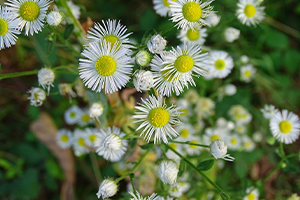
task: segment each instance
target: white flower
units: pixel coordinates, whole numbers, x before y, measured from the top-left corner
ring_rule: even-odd
[[[233,120],[237,123],[242,124],[246,124],[248,123],[252,120],[252,116],[243,106],[239,105],[235,105],[230,108],[228,113]]]
[[[226,41],[231,43],[232,42],[237,39],[238,39],[240,34],[240,30],[237,29],[232,27],[230,27],[226,29],[224,34],[225,36]]]
[[[63,149],[65,149],[71,147],[73,142],[72,132],[70,130],[64,129],[60,129],[62,130],[59,130],[56,136],[56,140],[58,145]]]
[[[202,148],[202,147],[196,145],[192,145],[195,144],[200,144],[201,142],[201,141],[199,136],[194,136],[194,138],[193,136],[189,142],[192,143],[194,143],[192,144],[187,145],[186,144],[185,149],[188,155],[199,155]]]
[[[102,115],[104,108],[103,110],[103,105],[99,102],[95,102],[97,103],[93,103],[89,110],[89,116],[92,118],[97,118]]]
[[[79,58],[79,75],[87,87],[92,89],[93,91],[100,92],[103,88],[105,91],[105,93],[112,93],[119,90],[126,85],[130,78],[130,76],[133,66],[130,62],[130,57],[126,55],[128,50],[129,49],[118,47],[117,41],[112,47],[110,43],[105,40],[103,41],[90,43],[81,54],[84,58]]]
[[[239,123],[237,123],[235,127],[235,132],[240,133],[238,134],[242,134],[246,132],[246,129],[245,124]]]
[[[196,90],[192,89],[190,89],[184,94],[184,98],[189,102],[192,104],[198,103],[196,102],[198,101],[200,97]]]
[[[218,128],[207,128],[205,131],[204,136],[203,138],[205,143],[208,144],[218,139],[221,140],[225,138],[226,133],[228,133],[228,130],[226,129],[221,128],[217,127]]]
[[[59,91],[61,95],[69,95],[69,98],[72,98],[70,97],[74,98],[76,97],[76,93],[72,90],[72,86],[70,84],[66,83],[62,83],[58,85]]]
[[[64,114],[64,117],[67,124],[71,125],[75,124],[80,120],[81,112],[80,108],[78,106],[74,105],[73,106],[66,110]]]
[[[195,108],[195,112],[197,113],[198,117],[203,118],[201,117],[206,118],[214,114],[215,103],[209,98],[205,97],[201,97],[198,101]]]
[[[73,140],[73,145],[74,153],[76,156],[80,156],[89,152],[89,150],[86,145],[86,136],[87,136],[85,132],[84,131],[79,129],[75,129],[74,131]]]
[[[299,117],[293,113],[286,110],[284,110],[281,112],[278,111],[274,114],[273,114],[270,120],[270,127],[272,135],[279,141],[284,143],[287,144],[293,143],[296,139],[297,140],[300,134],[300,124]]]
[[[28,92],[29,94],[30,92],[30,97],[27,98],[30,100],[30,104],[37,107],[37,106],[41,106],[42,105],[44,100],[46,99],[46,95],[45,91],[39,88],[32,87]]]
[[[263,138],[263,136],[261,132],[258,131],[254,133],[253,136],[253,140],[256,142],[261,142]]]
[[[191,124],[184,123],[186,124],[181,124],[179,125],[175,128],[176,130],[180,135],[176,140],[177,141],[181,141],[185,142],[186,141],[190,141],[193,137],[195,133],[194,128]]]
[[[152,36],[150,40],[147,42],[147,46],[150,52],[155,54],[156,53],[161,53],[165,48],[167,42],[163,37],[158,34],[159,35],[156,35]]]
[[[178,163],[179,165],[181,158],[171,150],[169,149],[166,153],[167,158],[173,160],[177,163]],[[183,155],[184,153],[182,149],[183,147],[183,145],[178,143],[174,143],[170,142],[168,145],[175,150],[177,151],[175,152],[178,152]]]
[[[212,51],[209,53],[210,57],[210,66],[208,69],[210,74],[215,78],[225,78],[231,71],[234,66],[232,57],[226,52],[224,51]]]
[[[248,26],[253,25],[255,26],[264,19],[264,15],[265,15],[264,11],[264,7],[259,7],[260,1],[258,0],[239,0],[238,5],[237,13],[236,14],[238,18],[242,23],[247,25]]]
[[[248,187],[246,191],[247,195],[242,199],[245,200],[259,200],[259,192],[257,188],[251,187],[249,189]]]
[[[189,190],[190,186],[191,185],[187,182],[180,181],[175,184],[176,185],[171,185],[170,190],[169,188],[169,193],[170,195],[178,198],[178,197],[182,196],[182,194]]]
[[[144,197],[140,194],[138,193],[140,192],[136,191],[136,195],[134,192],[129,192],[129,194],[133,197],[129,199],[132,200],[162,200],[159,198],[161,198],[159,195],[158,197],[156,193],[152,193],[150,196],[146,197]]]
[[[167,137],[171,138],[178,136],[177,132],[172,126],[180,123],[179,122],[178,117],[180,113],[179,110],[181,108],[176,108],[172,106],[168,108],[164,103],[162,98],[160,95],[157,99],[155,96],[149,96],[149,99],[142,99],[142,105],[134,107],[139,111],[136,111],[132,118],[136,119],[135,123],[136,122],[142,122],[140,126],[136,129],[138,130],[143,129],[140,135],[144,135],[144,138],[148,143],[154,133],[154,144],[159,143],[162,139],[164,143],[168,143]]]
[[[16,16],[19,21],[18,29],[22,31],[25,26],[25,35],[37,33],[42,30],[43,25],[47,10],[50,5],[50,3],[53,1],[49,0],[7,0],[9,1],[5,4],[9,6],[11,8],[9,8]]]
[[[17,35],[21,33],[17,30],[18,26],[18,21],[10,10],[10,8],[5,6],[5,7],[0,6],[0,50],[5,48],[9,48],[10,47],[16,43],[17,38],[16,34]]]
[[[227,161],[232,161],[235,159],[228,154],[227,153],[227,147],[226,145],[222,140],[218,139],[216,140],[215,140],[211,143],[210,148],[211,153],[216,159],[221,158]]]
[[[54,81],[55,75],[53,71],[49,68],[43,68],[41,69],[40,69],[37,76],[38,76],[38,80],[40,85],[45,89],[45,88],[48,89],[48,93],[49,95],[50,87],[51,86],[55,86],[52,84]]]
[[[240,58],[243,63],[246,64],[249,62],[249,58],[245,55],[242,55],[241,58]]]
[[[225,138],[226,144],[227,144],[229,149],[235,150],[239,149],[242,142],[242,141],[240,136],[236,134],[231,134],[233,135],[230,135]]]
[[[180,1],[172,2],[170,1],[171,4],[170,7],[172,13],[172,17],[171,20],[178,23],[174,26],[176,26],[183,29],[194,28],[192,27],[207,25],[206,21],[204,19],[214,12],[211,11],[213,7],[209,5],[213,2],[213,0],[209,0],[203,3],[202,2],[201,0],[178,0]]]
[[[256,68],[254,68],[251,64],[247,64],[247,65],[242,66],[240,69],[241,80],[246,82],[250,82],[253,79],[256,72]]]
[[[67,1],[67,4],[70,9],[72,13],[75,18],[75,19],[79,19],[81,13],[80,11],[80,7],[76,5],[70,0],[71,1]]]
[[[243,144],[243,148],[244,150],[249,152],[253,150],[254,149],[256,145],[255,144],[252,140],[253,139],[251,139],[247,136],[243,136],[242,139]]]
[[[119,161],[125,153],[127,148],[128,143],[127,140],[122,139],[125,135],[125,133],[121,132],[119,128],[113,126],[112,128],[108,127],[106,130],[100,129],[100,132],[96,133],[97,137],[95,143],[96,153],[97,151],[98,155],[102,156],[107,160],[114,162]]]
[[[171,12],[169,7],[170,5],[169,1],[167,0],[153,0],[154,8],[157,14],[159,14],[159,15],[164,17],[168,15],[169,16],[171,16]],[[172,0],[173,2],[178,1],[176,0]]]
[[[140,70],[135,74],[133,81],[134,85],[138,92],[142,92],[142,90],[150,90],[153,86],[153,84],[154,82],[152,73],[150,71]]]
[[[277,111],[278,113],[278,109],[276,109],[274,105],[265,105],[263,109],[260,109],[261,113],[262,112],[265,119],[270,119]]]
[[[144,50],[140,50],[136,55],[135,58],[136,63],[141,66],[144,67],[149,65],[151,60],[150,53],[149,55],[148,51]]]
[[[206,18],[205,19],[206,24],[211,27],[213,27],[217,25],[220,21],[221,17],[217,15],[214,13],[211,14]]]
[[[237,90],[235,85],[231,84],[228,84],[224,86],[225,92],[226,95],[231,96],[235,94]]]
[[[164,160],[160,163],[159,167],[158,172],[159,177],[164,184],[170,184],[172,185],[176,183],[177,175],[179,171],[179,170],[177,166],[176,162],[175,162],[171,160]]]
[[[295,193],[291,195],[287,200],[300,200],[300,196],[299,196]]]
[[[95,147],[95,143],[97,136],[96,134],[99,132],[96,128],[87,128],[85,129],[86,137],[85,142],[87,146],[91,147]]]
[[[190,28],[186,30],[182,29],[181,30],[178,36],[179,39],[184,43],[191,43],[201,45],[203,45],[205,41],[206,36],[207,38],[207,32],[206,34],[207,29],[206,28],[194,27],[195,28]]]
[[[93,122],[90,116],[89,115],[89,110],[87,109],[82,109],[80,113],[80,117],[78,121],[78,124],[83,127],[84,126],[85,126]]]
[[[46,20],[49,25],[53,26],[57,26],[63,21],[63,17],[61,13],[57,11],[51,11],[47,16]]]
[[[117,193],[118,189],[118,185],[111,179],[107,179],[103,180],[99,187],[99,189],[96,195],[97,195],[98,199],[101,197],[104,199],[114,196]]]

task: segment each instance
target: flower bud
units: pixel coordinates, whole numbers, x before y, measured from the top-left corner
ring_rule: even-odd
[[[49,68],[41,68],[43,69],[39,70],[38,74],[38,78],[39,84],[44,88],[42,89],[48,88],[48,95],[50,90],[50,86],[54,86],[53,85],[52,83],[54,82],[55,75],[53,71]]]
[[[159,177],[165,185],[166,184],[170,184],[172,185],[176,183],[177,175],[179,171],[179,170],[176,163],[174,161],[170,160],[165,160],[160,163],[158,171]]]
[[[102,115],[103,111],[103,105],[100,103],[93,103],[91,107],[90,106],[89,115],[91,118],[97,118]]]
[[[218,139],[217,139],[215,140],[211,143],[210,148],[211,153],[216,159],[221,158],[227,161],[232,161],[235,159],[228,154],[227,153],[227,146],[222,140]]]
[[[153,53],[159,53],[163,51],[165,47],[167,42],[163,37],[159,35],[154,35],[156,36],[152,36],[151,39],[147,42],[147,46],[150,52]]]
[[[225,38],[227,42],[231,42],[230,43],[239,38],[240,32],[241,31],[237,29],[232,27],[230,27],[226,29],[225,32]]]
[[[37,107],[42,105],[44,100],[46,99],[46,95],[45,91],[40,88],[37,88],[33,87],[27,92],[30,93],[30,97],[27,98],[30,100],[30,104]]]
[[[47,15],[47,19],[46,19],[48,24],[52,26],[57,26],[62,22],[64,18],[64,14],[62,12],[56,11],[52,11]]]
[[[112,180],[110,179],[106,179],[100,184],[99,189],[97,194],[96,192],[96,194],[98,198],[102,197],[104,199],[114,196],[117,192],[118,188],[117,184]]]
[[[150,71],[140,70],[140,71],[136,73],[134,78],[133,81],[134,85],[138,92],[142,92],[142,90],[148,90],[153,87],[153,84],[154,82],[152,73]]]
[[[135,57],[135,60],[137,64],[143,67],[148,66],[151,60],[150,54],[146,51],[144,50],[142,50],[138,52]]]

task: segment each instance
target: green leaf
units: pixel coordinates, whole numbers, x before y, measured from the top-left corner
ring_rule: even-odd
[[[215,159],[208,159],[210,160],[206,160],[201,162],[197,165],[197,168],[201,170],[202,171],[206,171],[208,170],[213,166]]]
[[[288,47],[288,42],[289,42],[288,38],[285,34],[278,32],[274,31],[272,32],[267,36],[266,40],[266,44],[271,47],[274,48],[284,49]]]
[[[72,34],[74,29],[74,25],[72,24],[68,24],[65,29],[64,33],[63,34],[64,39],[68,39]]]
[[[140,146],[142,149],[147,150],[153,147],[155,145],[152,143],[147,143],[149,144],[140,145]]]
[[[50,40],[46,40],[45,49],[46,56],[47,55],[51,55],[50,54],[52,51],[54,47],[55,43],[55,42]]]
[[[290,74],[292,74],[296,72],[297,71],[300,60],[300,53],[298,51],[291,49],[292,50],[288,50],[284,56],[285,67]]]
[[[186,169],[186,164],[184,160],[182,159],[181,158],[179,169],[178,176],[176,177],[181,177],[184,172]]]

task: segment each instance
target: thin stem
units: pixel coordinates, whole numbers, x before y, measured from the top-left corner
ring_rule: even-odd
[[[93,170],[98,184],[99,185],[101,181],[101,173],[97,165],[97,159],[94,153],[90,152],[92,153],[89,153],[90,158],[92,165]]]
[[[172,141],[172,143],[186,144],[197,146],[206,147],[207,148],[211,148],[207,145],[204,145],[190,142],[184,142],[176,141]]]
[[[0,74],[0,80],[8,78],[12,78],[17,77],[31,75],[36,74],[40,71],[38,70],[34,70],[32,71],[18,72],[14,73],[2,74]]]
[[[134,166],[130,171],[119,178],[115,181],[117,183],[123,179],[127,176],[131,174],[139,165],[149,152],[152,148],[149,148],[146,152]]]
[[[130,179],[133,190],[134,193],[137,197],[137,193],[134,185],[133,179],[130,175]]]
[[[276,171],[280,168],[282,163],[284,160],[283,158],[277,165],[267,176],[263,181],[264,184]]]
[[[174,25],[171,25],[171,26],[163,31],[162,31],[160,35],[164,35],[165,34],[174,28]]]
[[[281,141],[279,144],[280,147],[280,151],[281,157],[285,157],[285,152],[284,151],[283,144]]]

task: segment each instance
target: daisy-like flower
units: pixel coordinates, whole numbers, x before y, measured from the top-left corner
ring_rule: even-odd
[[[89,149],[87,148],[86,141],[86,134],[83,130],[77,129],[74,130],[73,141],[73,147],[74,153],[76,156],[80,156],[89,152]]]
[[[97,137],[95,143],[96,152],[101,156],[102,156],[106,159],[113,162],[119,161],[125,153],[127,148],[128,143],[127,140],[122,139],[126,134],[122,132],[121,132],[119,128],[113,126],[112,128],[108,127],[106,130],[100,129],[100,132],[96,133]]]
[[[204,139],[205,144],[209,144],[215,140],[219,139],[220,140],[224,139],[225,137],[223,136],[227,133],[226,130],[225,130],[221,128],[207,128],[205,131],[203,139]]]
[[[225,92],[226,95],[231,96],[235,94],[236,94],[237,88],[236,90],[236,86],[232,84],[228,84],[224,86]]]
[[[77,123],[80,119],[81,114],[81,110],[78,106],[74,105],[73,106],[66,110],[64,114],[64,117],[67,124],[72,125]]]
[[[225,138],[225,141],[228,146],[228,148],[232,150],[236,150],[240,148],[241,144],[242,143],[241,138],[240,136],[236,134],[233,134]]]
[[[214,13],[210,14],[206,19],[205,17],[205,22],[206,22],[208,26],[213,27],[217,25],[220,21],[221,17],[217,15]]]
[[[9,7],[4,7],[0,6],[0,50],[5,48],[9,48],[10,47],[16,43],[17,38],[16,34],[17,35],[21,33],[17,30],[18,26],[18,21],[15,17],[13,13],[11,12]]]
[[[241,60],[243,64],[247,64],[249,61],[249,60],[248,56],[244,55],[243,54],[240,58],[240,60]]]
[[[227,153],[227,146],[222,140],[218,139],[216,140],[215,140],[211,143],[210,148],[211,153],[216,159],[221,158],[227,161],[232,161],[235,159],[228,154]]]
[[[136,195],[134,192],[129,192],[129,194],[133,197],[129,199],[132,200],[160,200],[161,197],[156,194],[157,193],[153,193],[149,196],[147,197],[143,197],[141,194],[140,195],[138,191],[136,191]]]
[[[191,185],[187,182],[184,181],[180,181],[178,182],[170,187],[169,192],[170,195],[178,198],[178,197],[182,196],[182,194],[189,190],[190,186]]]
[[[194,143],[193,144],[190,144],[186,146],[186,151],[188,155],[199,155],[202,148],[202,147],[196,145],[192,145],[195,144],[200,144],[201,142],[200,138],[198,137],[200,136],[195,136],[191,138],[190,143]]]
[[[252,25],[256,26],[256,24],[260,23],[264,18],[265,13],[264,12],[264,7],[260,7],[260,1],[258,0],[239,0],[238,5],[237,13],[236,14],[238,18],[242,23],[247,25],[248,26]]]
[[[82,56],[86,58],[82,59],[79,59],[79,73],[80,77],[88,88],[90,88],[94,91],[99,92],[104,88],[106,93],[112,93],[124,87],[129,80],[130,76],[133,66],[130,62],[130,57],[126,55],[128,50],[129,49],[118,47],[117,41],[112,47],[110,42],[104,41],[90,43],[82,53]]]
[[[140,126],[136,129],[138,130],[143,129],[140,135],[144,135],[144,138],[148,143],[154,133],[154,143],[160,143],[162,139],[164,143],[168,143],[167,137],[171,138],[175,137],[179,135],[178,133],[172,126],[180,123],[178,116],[180,115],[179,108],[174,107],[173,105],[167,108],[163,101],[162,96],[156,97],[152,95],[147,99],[142,99],[142,105],[134,107],[138,110],[132,117],[137,120],[134,122],[142,122]]]
[[[86,138],[85,142],[87,146],[92,147],[96,146],[95,145],[95,143],[97,136],[96,134],[99,132],[96,128],[86,128],[85,130],[86,134]]]
[[[210,62],[211,66],[209,68],[210,73],[213,77],[218,78],[225,78],[231,71],[234,66],[232,57],[226,52],[222,51],[212,51],[209,53],[210,57]]]
[[[209,98],[205,97],[201,97],[198,101],[195,108],[195,111],[200,119],[209,117],[210,116],[214,114],[215,103]]]
[[[245,200],[258,200],[259,198],[259,192],[257,188],[251,187],[249,188],[247,188],[246,193],[247,195],[242,199]]]
[[[252,118],[252,116],[243,106],[239,105],[235,105],[233,106],[229,109],[228,113],[233,120],[237,123],[242,124],[246,124],[250,122]]]
[[[186,123],[184,124],[180,124],[180,125],[176,127],[176,131],[181,135],[175,140],[180,141],[184,141],[182,142],[189,141],[193,138],[193,137],[195,133],[194,128],[191,124],[186,124]]]
[[[118,190],[118,186],[116,182],[111,179],[107,179],[103,180],[99,187],[99,189],[97,193],[96,194],[99,200],[100,196],[101,197],[104,199],[114,196],[117,192]]]
[[[196,85],[192,77],[194,75],[198,76],[200,75],[205,76],[207,73],[207,64],[206,62],[208,59],[207,53],[201,54],[201,46],[187,43],[181,49],[178,45],[176,50],[173,46],[169,54],[163,54],[164,58],[163,59],[165,64],[163,70],[162,68],[162,72],[169,76],[173,77],[172,80],[179,79],[184,85],[188,86],[188,81],[192,85]]]
[[[173,160],[179,164],[181,159],[179,156],[169,149],[166,153],[167,158]],[[170,142],[168,145],[175,150],[181,154],[185,154],[184,153],[182,149],[183,145],[178,143],[174,143]]]
[[[170,5],[169,0],[153,0],[154,8],[157,14],[159,14],[159,15],[164,17],[168,15],[169,16],[171,16]],[[178,0],[171,0],[175,2]]]
[[[201,45],[203,45],[205,41],[206,36],[207,38],[207,32],[206,34],[207,29],[205,28],[196,27],[194,28],[190,28],[187,30],[181,29],[180,34],[179,32],[178,38],[184,43],[191,43]]]
[[[256,68],[254,68],[251,64],[247,64],[247,65],[242,66],[240,69],[241,80],[245,82],[249,82],[253,79],[256,72]]]
[[[72,133],[70,130],[64,129],[60,129],[62,130],[59,130],[56,136],[56,140],[58,145],[63,149],[65,149],[71,147],[73,142]]]
[[[243,148],[244,150],[249,152],[253,150],[255,147],[256,146],[252,139],[247,136],[243,136],[242,138]]]
[[[170,19],[174,22],[177,22],[176,26],[183,29],[194,28],[192,27],[207,25],[207,24],[204,19],[209,16],[212,12],[213,7],[209,5],[215,0],[209,0],[203,3],[202,2],[201,0],[179,0],[175,2],[169,2],[171,3],[170,7],[172,14],[172,18]]]
[[[239,38],[240,32],[241,31],[237,29],[232,27],[228,27],[225,31],[225,33],[224,31],[225,40],[230,43]]]
[[[193,114],[191,105],[190,104],[187,99],[178,99],[175,103],[176,105],[180,105],[181,109],[180,110],[181,113],[179,118],[181,121],[188,122],[190,118]]]
[[[165,185],[166,184],[171,184],[171,185],[175,184],[177,179],[177,175],[179,171],[177,164],[177,163],[171,160],[164,160],[160,163],[159,167],[158,172],[159,177]]]
[[[30,97],[27,98],[30,100],[30,104],[37,107],[42,105],[44,100],[46,99],[46,95],[45,91],[40,88],[33,87],[27,92],[30,93]]]
[[[276,109],[274,105],[265,105],[264,108],[260,109],[261,113],[262,112],[265,119],[269,119],[279,110],[277,109]]]
[[[153,77],[152,72],[143,70],[139,70],[135,75],[133,81],[134,85],[138,92],[142,92],[144,90],[150,90],[153,86],[154,80],[153,82]]]
[[[95,23],[93,28],[91,28],[88,32],[87,37],[89,40],[89,42],[98,42],[104,40],[111,44],[111,47],[115,45],[116,43],[117,48],[115,49],[119,49],[120,46],[127,48],[131,48],[133,47],[130,42],[129,38],[128,37],[133,33],[127,33],[126,34],[127,30],[126,26],[122,25],[121,25],[120,21],[107,19],[109,20],[106,21],[102,20],[102,24],[98,23]],[[130,50],[125,53],[130,54]]]
[[[298,116],[293,113],[286,110],[284,110],[281,112],[278,111],[271,117],[270,122],[270,127],[272,135],[279,141],[284,143],[287,144],[293,143],[296,139],[297,140],[300,134],[300,121]]]
[[[53,71],[49,68],[44,68],[40,69],[37,76],[38,76],[38,79],[39,83],[43,88],[44,89],[46,88],[48,90],[48,94],[49,94],[50,88],[50,86],[54,87],[53,83],[54,81],[55,75]]]
[[[200,97],[196,90],[192,89],[189,89],[184,95],[184,97],[188,102],[192,104],[196,104],[198,101]]]
[[[179,82],[179,77],[175,77],[168,71],[162,71],[162,70],[165,65],[163,64],[164,60],[164,55],[168,52],[164,52],[159,55],[155,55],[150,64],[151,68],[153,72],[154,85],[153,86],[157,91],[160,95],[169,96],[174,92],[175,92],[177,96],[182,92],[183,92],[184,87],[180,81]]]
[[[235,127],[235,132],[240,133],[238,134],[242,134],[246,132],[247,130],[245,126],[245,124],[239,123],[237,123]]]
[[[93,122],[90,116],[89,115],[89,110],[87,109],[82,109],[80,114],[80,118],[79,119],[78,124],[83,127],[84,126],[85,126]]]
[[[11,11],[15,14],[18,20],[19,20],[18,29],[22,31],[25,26],[25,35],[37,33],[42,30],[43,25],[44,27],[44,21],[48,7],[50,6],[51,0],[7,0],[9,1],[5,4],[9,6]]]

